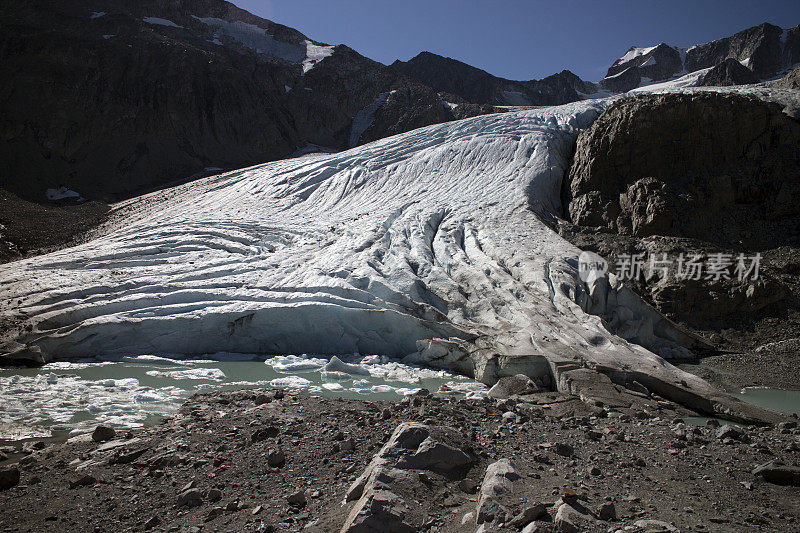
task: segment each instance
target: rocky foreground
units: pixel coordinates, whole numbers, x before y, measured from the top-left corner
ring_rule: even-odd
[[[24,456],[8,459],[0,474],[3,531],[147,531],[526,531],[797,531],[800,514],[800,469],[800,432],[794,420],[765,428],[709,425],[696,427],[684,423],[685,410],[660,398],[643,394],[640,402],[614,409],[586,404],[576,397],[557,393],[521,394],[502,399],[464,400],[435,397],[424,391],[396,402],[372,402],[298,396],[278,390],[244,390],[195,395],[171,418],[154,427],[124,432],[103,428],[60,444],[26,443]],[[511,379],[494,388],[494,397],[520,391],[520,381]]]

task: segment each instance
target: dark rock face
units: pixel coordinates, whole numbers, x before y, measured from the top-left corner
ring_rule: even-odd
[[[664,95],[631,98],[614,104],[587,130],[579,135],[575,160],[569,173],[569,216],[579,225],[602,226],[620,234],[641,237],[657,235],[695,238],[722,245],[746,242],[760,245],[785,243],[787,238],[798,238],[796,221],[800,211],[796,199],[800,193],[800,154],[796,149],[800,140],[800,123],[784,115],[779,108],[749,97],[708,93],[692,95]],[[786,226],[785,231],[768,234],[752,230],[756,220]]]
[[[686,70],[690,72],[716,66],[728,58],[749,62],[748,66],[758,78],[763,79],[774,76],[787,66],[800,62],[800,27],[795,27],[785,31],[781,28],[770,24],[765,23],[728,37],[690,48],[686,54]]]
[[[406,62],[397,61],[390,66],[398,72],[415,79],[439,91],[457,95],[469,102],[481,104],[506,105],[555,105],[580,100],[580,93],[589,94],[596,91],[594,84],[584,81],[569,71],[565,70],[541,80],[513,81],[494,76],[482,70],[453,59],[444,57],[428,52],[423,52]]]
[[[408,87],[413,96],[394,106],[395,119],[387,131],[374,126],[371,139],[410,127],[455,119],[455,114],[427,105],[437,93],[341,45],[328,50],[330,55],[315,62],[305,49],[322,46],[297,31],[253,15],[221,0],[146,0],[139,2],[81,0],[67,3],[50,0],[0,6],[0,187],[31,201],[41,201],[45,189],[63,184],[92,200],[111,200],[192,176],[208,167],[235,168],[287,156],[308,143],[339,149],[347,147],[353,118],[382,92]]]
[[[724,61],[713,68],[705,75],[699,85],[702,86],[724,86],[750,84],[756,83],[760,80],[752,71],[733,58],[729,58]]]
[[[452,107],[440,96],[425,86],[419,85],[409,85],[393,91],[386,95],[385,103],[376,110],[372,123],[362,134],[359,139],[359,143],[369,142],[381,138],[436,123],[494,112],[495,108],[489,105],[473,104],[462,102],[460,98],[449,98],[456,107]]]
[[[625,68],[624,70],[610,77],[607,77],[600,81],[600,85],[605,89],[614,92],[626,92],[631,90],[640,86],[642,79],[638,67]]]
[[[773,105],[747,96],[710,93],[652,95],[625,99],[611,105],[590,128],[579,135],[575,158],[564,186],[565,213],[578,226],[560,225],[561,234],[583,249],[596,252],[606,258],[613,272],[624,255],[638,254],[645,259],[640,276],[625,281],[663,314],[697,332],[712,335],[713,344],[724,349],[747,349],[745,337],[734,336],[728,341],[728,329],[754,331],[751,342],[766,343],[800,331],[798,289],[795,258],[800,241],[800,152],[800,124]],[[713,278],[705,269],[699,277],[679,277],[676,269],[680,258],[700,257],[706,269],[708,258],[723,253],[730,261],[729,276]],[[746,268],[756,253],[762,254],[759,277],[738,277],[734,271],[739,253],[747,256]],[[665,269],[649,267],[651,259],[664,260]]]
[[[774,85],[776,88],[791,89],[800,89],[800,66],[791,71],[782,79],[777,81]]]

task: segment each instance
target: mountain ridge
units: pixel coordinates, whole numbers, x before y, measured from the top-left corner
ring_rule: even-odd
[[[481,104],[504,105],[556,105],[581,100],[581,93],[588,94],[595,92],[595,85],[582,80],[576,75],[568,70],[537,80],[517,81],[495,76],[483,70],[453,58],[445,57],[428,51],[424,51],[406,62],[396,61],[389,66],[397,71],[441,91],[455,94],[469,101]]]
[[[623,92],[655,82],[666,81],[687,74],[716,67],[729,59],[734,59],[750,70],[759,82],[781,75],[800,62],[800,26],[785,29],[766,22],[743,30],[733,35],[705,43],[683,48],[662,43],[646,48],[633,46],[610,66],[605,76],[599,83],[606,91]]]
[[[87,0],[66,4],[51,0],[39,0],[0,8],[0,79],[4,79],[0,96],[0,187],[29,200],[43,202],[45,189],[65,185],[89,199],[112,201],[200,173],[208,167],[237,168],[285,157],[310,144],[339,149],[348,148],[354,118],[382,93],[403,89],[409,98],[391,100],[391,119],[377,116],[358,143],[439,122],[492,111],[492,107],[445,105],[435,91],[355,52],[345,45],[327,46],[293,29],[256,16],[221,0],[147,0],[133,4],[118,0]]]

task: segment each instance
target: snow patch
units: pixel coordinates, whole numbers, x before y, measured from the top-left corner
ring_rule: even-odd
[[[656,61],[654,56],[651,56],[648,60],[640,65],[640,67],[646,67],[656,65],[657,62]]]
[[[333,54],[334,46],[320,45],[309,40],[305,40],[298,44],[294,44],[278,40],[265,29],[253,24],[237,21],[230,22],[223,19],[212,17],[200,17],[192,15],[195,19],[216,29],[214,36],[217,42],[223,37],[227,37],[256,52],[278,58],[289,62],[301,64],[303,75],[309,71],[321,61]]]
[[[387,103],[390,92],[384,92],[379,95],[367,106],[359,111],[354,118],[352,123],[348,146],[353,147],[357,146],[363,133],[373,124],[375,113]]]
[[[83,200],[82,196],[78,193],[64,186],[62,186],[57,189],[50,188],[45,191],[45,195],[48,200],[55,201],[61,200],[72,199],[78,201]],[[104,38],[113,37],[113,36],[104,36]]]
[[[183,27],[167,19],[156,17],[146,17],[141,20],[147,23],[153,25],[158,25],[162,26],[179,28],[183,28]]]
[[[310,70],[318,63],[333,54],[334,50],[334,46],[319,45],[307,40],[304,43],[306,47],[306,56],[303,62],[303,74],[307,73]]]
[[[627,53],[620,58],[614,62],[614,65],[621,64],[632,60],[636,58],[647,54],[654,50],[657,46],[647,47],[648,48],[633,47],[629,49]]]
[[[704,75],[712,69],[706,68],[663,82],[653,84],[643,85],[628,92],[635,94],[666,90],[672,90],[684,87],[694,87],[698,86]]]

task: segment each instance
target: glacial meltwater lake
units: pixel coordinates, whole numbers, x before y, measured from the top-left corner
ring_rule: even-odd
[[[387,357],[354,355],[337,357],[302,355],[277,356],[269,357],[227,353],[210,355],[202,359],[174,359],[156,356],[112,357],[95,360],[53,363],[37,369],[0,368],[0,440],[18,440],[88,432],[100,423],[120,427],[141,426],[174,412],[187,397],[196,392],[265,386],[289,388],[323,396],[379,400],[396,399],[425,387],[435,394],[461,396],[484,395],[487,387],[468,378],[447,372],[405,364]]]

